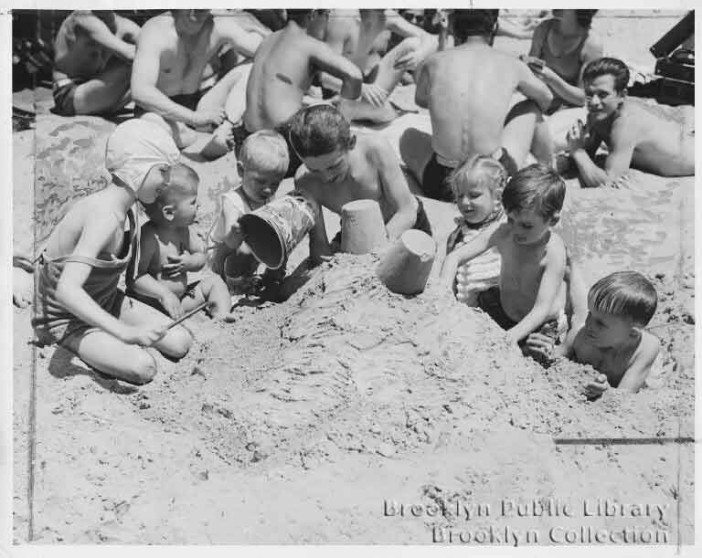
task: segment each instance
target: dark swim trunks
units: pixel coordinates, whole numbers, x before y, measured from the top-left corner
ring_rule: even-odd
[[[501,147],[501,153],[498,161],[502,164],[506,171],[508,176],[511,177],[515,175],[519,170],[516,162],[509,152],[503,147]]]
[[[511,319],[506,313],[501,305],[500,296],[500,290],[498,286],[494,286],[486,290],[478,293],[478,306],[484,311],[504,330],[509,330],[519,323]],[[536,331],[553,339],[556,344],[560,342],[562,327],[557,319],[553,318],[543,323]],[[525,343],[525,339],[518,344],[521,346]]]
[[[169,97],[170,100],[193,111],[197,110],[197,106],[202,97],[212,88],[204,88],[206,89],[199,90],[193,93],[185,94],[180,94]],[[139,117],[148,112],[142,107],[136,104],[134,111],[135,117]]]
[[[421,187],[424,195],[430,198],[442,201],[454,202],[454,196],[453,192],[447,181],[448,176],[453,172],[453,168],[445,166],[438,162],[436,153],[433,153],[423,172]]]
[[[75,116],[76,114],[74,103],[75,92],[78,86],[81,82],[70,79],[62,79],[62,80],[53,84],[53,97],[55,105],[52,111],[56,114],[64,116]]]

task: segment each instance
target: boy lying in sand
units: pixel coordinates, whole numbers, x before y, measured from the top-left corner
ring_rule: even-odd
[[[563,240],[550,229],[557,223],[565,195],[565,183],[557,173],[545,165],[535,164],[519,171],[506,186],[502,195],[502,201],[508,220],[488,228],[470,242],[450,253],[444,262],[441,274],[441,282],[444,290],[451,290],[458,267],[493,248],[499,253],[501,261],[499,286],[479,293],[478,303],[502,328],[508,330],[508,340],[522,344],[530,333],[537,331],[557,341],[568,327],[565,313],[566,295],[565,273],[567,256]]]
[[[328,10],[288,10],[288,22],[284,29],[269,36],[260,46],[255,56],[246,91],[247,101],[244,116],[245,133],[266,129],[277,129],[288,140],[288,121],[303,105],[303,97],[316,74],[323,71],[339,79],[341,97],[349,99],[357,99],[361,93],[362,73],[353,63],[334,51],[323,41],[328,19]],[[291,149],[288,176],[293,176],[300,163]]]
[[[588,297],[588,314],[586,323],[569,331],[565,344],[554,348],[552,341],[543,335],[532,334],[527,341],[530,350],[552,361],[556,358],[564,356],[578,362],[591,365],[601,374],[597,380],[586,385],[586,395],[590,398],[598,398],[609,386],[634,392],[642,389],[660,349],[659,339],[643,329],[649,322],[655,312],[657,304],[657,296],[654,286],[638,272],[626,271],[611,274],[599,280],[590,290]]]
[[[247,137],[242,146],[237,164],[241,182],[237,188],[224,193],[221,197],[219,214],[210,232],[208,241],[212,251],[211,268],[231,286],[237,285],[243,288],[252,280],[259,264],[247,244],[243,241],[243,237],[238,220],[244,215],[262,207],[274,197],[289,165],[288,146],[283,137],[273,130],[262,130]],[[274,272],[267,272],[263,279],[275,277]]]
[[[158,125],[138,120],[130,120],[118,126],[108,140],[105,163],[113,181],[104,189],[76,202],[52,232],[41,257],[37,281],[37,305],[32,323],[40,343],[57,343],[78,355],[84,362],[100,371],[130,383],[141,384],[151,381],[157,371],[155,358],[144,348],[152,346],[171,358],[179,358],[187,354],[193,339],[184,328],[177,326],[168,331],[169,319],[161,313],[138,301],[126,297],[117,287],[121,275],[136,248],[137,232],[136,217],[132,207],[137,199],[150,204],[165,181],[163,171],[178,160],[179,152],[170,135]]]
[[[211,315],[216,318],[223,319],[229,317],[231,301],[227,287],[221,277],[212,274],[206,275],[199,281],[189,285],[187,281],[187,272],[199,272],[207,262],[203,243],[190,228],[196,216],[199,177],[193,169],[183,164],[177,164],[164,171],[165,181],[153,202],[143,204],[149,219],[141,228],[140,248],[135,276],[128,275],[128,294],[165,312],[175,319],[196,307],[206,300],[212,303]]]
[[[388,141],[374,134],[355,136],[351,134],[349,123],[336,108],[326,105],[317,105],[300,110],[292,119],[290,129],[290,143],[305,165],[296,176],[296,189],[309,196],[318,209],[315,225],[310,234],[310,259],[314,265],[334,253],[328,239],[321,205],[339,215],[345,203],[362,199],[370,199],[379,202],[389,238],[394,240],[407,230],[414,228],[431,235],[431,228],[422,204],[410,191],[399,162]]]
[[[632,167],[662,176],[694,176],[694,132],[693,115],[684,123],[666,119],[643,105],[633,103],[626,98],[629,70],[622,61],[612,58],[601,58],[587,64],[583,73],[588,113],[586,125],[579,121],[567,135],[568,152],[578,171],[585,186],[592,187],[612,184]],[[599,168],[592,160],[603,140],[610,149],[603,169]]]

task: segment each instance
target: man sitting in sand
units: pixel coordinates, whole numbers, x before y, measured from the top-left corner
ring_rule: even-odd
[[[386,122],[395,118],[398,113],[387,102],[388,97],[407,70],[413,70],[430,54],[438,49],[438,39],[421,28],[409,22],[394,10],[372,9],[360,10],[333,10],[330,16],[325,39],[332,49],[348,58],[361,69],[365,76],[361,100],[357,101],[342,99],[337,103],[342,113],[348,120],[369,120],[375,122]],[[404,38],[402,42],[380,59],[375,52],[378,36],[387,31]],[[322,82],[323,87],[339,92],[340,83],[324,75]]]
[[[299,111],[291,120],[290,131],[290,142],[304,164],[296,176],[296,188],[311,199],[317,206],[317,216],[314,227],[310,234],[310,259],[315,265],[334,251],[327,238],[322,206],[339,215],[345,203],[357,200],[368,199],[378,201],[385,223],[388,236],[391,240],[397,238],[408,229],[419,229],[431,235],[431,228],[421,202],[411,194],[399,162],[388,141],[374,134],[351,136],[349,123],[336,108],[328,105],[317,105]]]
[[[237,22],[237,18],[225,16],[212,16],[209,10],[170,10],[151,19],[143,27],[134,61],[131,85],[133,98],[137,106],[136,115],[169,124],[178,147],[182,149],[194,143],[199,138],[193,130],[214,132],[211,141],[202,152],[206,157],[214,158],[227,152],[233,124],[243,113],[243,95],[237,95],[238,90],[243,94],[250,65],[236,67],[207,91],[200,90],[203,73],[209,61],[228,43],[234,51],[252,58],[263,37],[255,30],[247,31]],[[226,106],[233,98],[235,106]]]
[[[682,123],[655,113],[652,108],[628,100],[626,96],[629,77],[628,67],[620,60],[604,57],[589,63],[583,73],[588,113],[587,122],[579,121],[567,135],[568,151],[585,186],[592,187],[614,184],[632,167],[661,176],[694,176],[694,112],[691,106],[686,120]],[[609,150],[603,170],[593,162],[593,157],[604,140]]]
[[[135,45],[140,29],[137,24],[108,10],[90,11],[80,11],[71,12],[60,26],[54,42],[53,96],[55,105],[54,112],[64,116],[72,116],[78,114],[114,114],[129,102],[129,88],[132,62],[135,54]]]
[[[530,71],[527,65],[511,55],[495,50],[491,46],[497,24],[498,10],[453,10],[453,26],[457,47],[434,54],[425,61],[418,71],[415,100],[418,105],[429,109],[433,133],[432,137],[415,129],[408,129],[400,139],[401,156],[427,196],[446,201],[453,201],[452,190],[445,180],[459,163],[474,155],[487,155],[499,160],[511,176],[522,166],[532,146],[535,126],[551,103],[553,96],[549,88]],[[538,160],[551,164],[551,151],[546,146],[533,146]],[[526,95],[527,101],[520,95],[515,105],[516,93]]]
[[[276,129],[288,141],[288,121],[302,107],[303,98],[316,74],[323,70],[341,81],[341,96],[348,99],[356,99],[360,96],[362,79],[361,72],[353,63],[334,51],[322,41],[327,23],[328,10],[287,10],[288,22],[285,28],[267,37],[256,53],[247,86],[246,95],[247,100],[244,121],[246,132],[250,133],[265,129]],[[287,175],[292,176],[301,162],[290,149],[290,162]]]

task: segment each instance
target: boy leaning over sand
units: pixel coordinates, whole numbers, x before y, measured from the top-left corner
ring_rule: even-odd
[[[40,342],[57,343],[78,355],[84,362],[100,371],[130,383],[141,384],[151,381],[156,373],[156,361],[145,348],[152,346],[171,358],[180,358],[187,353],[192,343],[192,336],[180,325],[168,330],[169,319],[161,313],[140,302],[124,296],[117,286],[121,275],[138,245],[136,216],[132,206],[137,199],[147,203],[153,201],[164,180],[163,171],[178,160],[179,152],[171,136],[157,125],[139,120],[130,120],[117,127],[107,142],[105,165],[112,175],[112,182],[104,189],[76,202],[52,232],[40,260],[37,282],[37,304],[32,324]]]
[[[141,227],[140,249],[134,279],[128,273],[128,293],[159,309],[163,310],[174,319],[193,309],[206,300],[212,303],[211,315],[220,319],[228,318],[231,302],[227,287],[221,277],[206,273],[201,280],[189,285],[186,273],[199,271],[205,266],[206,260],[204,245],[191,228],[196,216],[199,177],[193,169],[183,164],[177,164],[164,171],[165,182],[152,203],[143,205],[150,220]]]
[[[519,171],[506,186],[502,195],[502,201],[508,220],[495,229],[489,229],[469,243],[449,254],[444,262],[441,275],[442,288],[449,292],[456,276],[457,267],[494,247],[501,256],[501,268],[499,285],[479,294],[478,303],[502,328],[507,330],[510,342],[521,342],[531,333],[537,330],[557,340],[568,327],[565,314],[566,292],[565,278],[567,257],[563,240],[550,229],[557,223],[565,195],[565,183],[557,173],[545,165],[535,164]]]
[[[327,236],[321,205],[339,215],[345,203],[362,199],[378,201],[384,219],[388,236],[392,240],[397,238],[405,231],[414,228],[431,235],[431,228],[422,204],[410,191],[398,159],[387,141],[376,134],[351,135],[349,123],[336,108],[324,104],[301,109],[292,119],[290,127],[290,143],[304,163],[296,177],[296,189],[305,194],[318,206],[318,215],[313,229],[310,233],[310,258],[313,263],[319,263],[321,259],[332,254],[333,250]]]
[[[634,392],[642,388],[660,349],[659,339],[643,329],[649,322],[655,312],[657,304],[657,294],[652,284],[641,274],[630,270],[611,274],[597,281],[588,293],[588,315],[584,324],[574,328],[570,331],[564,344],[554,349],[552,341],[539,334],[530,334],[527,344],[531,351],[551,360],[564,356],[578,362],[591,365],[601,374],[597,380],[586,385],[586,395],[591,398],[601,395],[609,386]]]
[[[694,176],[694,113],[691,109],[683,122],[668,119],[644,105],[630,101],[626,97],[629,74],[626,64],[614,58],[600,58],[589,63],[583,71],[583,75],[588,113],[586,125],[579,121],[567,134],[568,151],[585,186],[590,187],[612,184],[632,167],[662,176]],[[594,155],[604,140],[609,150],[603,170],[593,162]]]
[[[247,137],[242,145],[237,166],[241,181],[238,187],[221,195],[219,214],[209,234],[208,242],[212,251],[211,268],[230,285],[238,283],[243,286],[253,278],[259,263],[244,240],[238,221],[244,215],[260,208],[273,199],[289,166],[288,148],[285,139],[278,133],[272,130],[261,130]]]

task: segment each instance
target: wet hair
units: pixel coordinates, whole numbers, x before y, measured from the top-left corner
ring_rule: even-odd
[[[458,198],[460,185],[467,181],[469,176],[475,180],[480,187],[485,186],[491,193],[495,197],[501,196],[508,178],[507,172],[499,161],[489,156],[473,155],[463,162],[451,172],[447,179],[448,184],[450,185],[453,193]]]
[[[148,216],[152,219],[159,214],[159,210],[164,206],[169,204],[183,197],[197,194],[199,182],[199,176],[194,169],[189,166],[182,163],[178,163],[173,165],[164,165],[160,168],[163,178],[163,184],[158,188],[155,200],[151,203],[147,204],[142,204]]]
[[[496,30],[499,13],[499,9],[455,9],[451,15],[452,26],[456,44],[460,44],[466,41],[469,36],[485,36],[492,37]]]
[[[585,67],[583,73],[583,83],[589,83],[603,75],[612,75],[614,78],[614,83],[615,91],[619,93],[627,87],[630,77],[630,73],[626,64],[620,60],[608,57],[602,57],[588,63]]]
[[[291,118],[289,126],[289,142],[301,158],[325,155],[340,149],[345,150],[352,146],[353,140],[350,130],[350,124],[337,108],[327,105],[317,105],[301,109]]]
[[[502,195],[502,202],[506,212],[509,213],[526,209],[532,209],[546,220],[553,218],[561,211],[565,196],[566,188],[564,180],[555,170],[545,164],[537,163],[524,168],[517,172],[506,185]]]
[[[611,274],[598,280],[591,288],[588,295],[588,304],[597,311],[619,317],[629,319],[637,326],[644,327],[649,323],[656,310],[657,304],[657,293],[651,282],[640,273],[633,271],[619,271]]]
[[[277,132],[270,130],[260,130],[247,137],[243,143],[239,155],[239,161],[242,165],[244,171],[253,169],[268,172],[279,172],[283,176],[288,168],[290,157],[287,145],[284,138]]]
[[[306,26],[308,22],[308,18],[310,18],[317,12],[321,15],[328,14],[329,10],[327,9],[287,9],[286,12],[288,21],[293,21],[298,25],[302,27]]]
[[[598,11],[597,9],[575,9],[575,13],[577,24],[586,29],[590,29],[592,24],[592,20]]]

